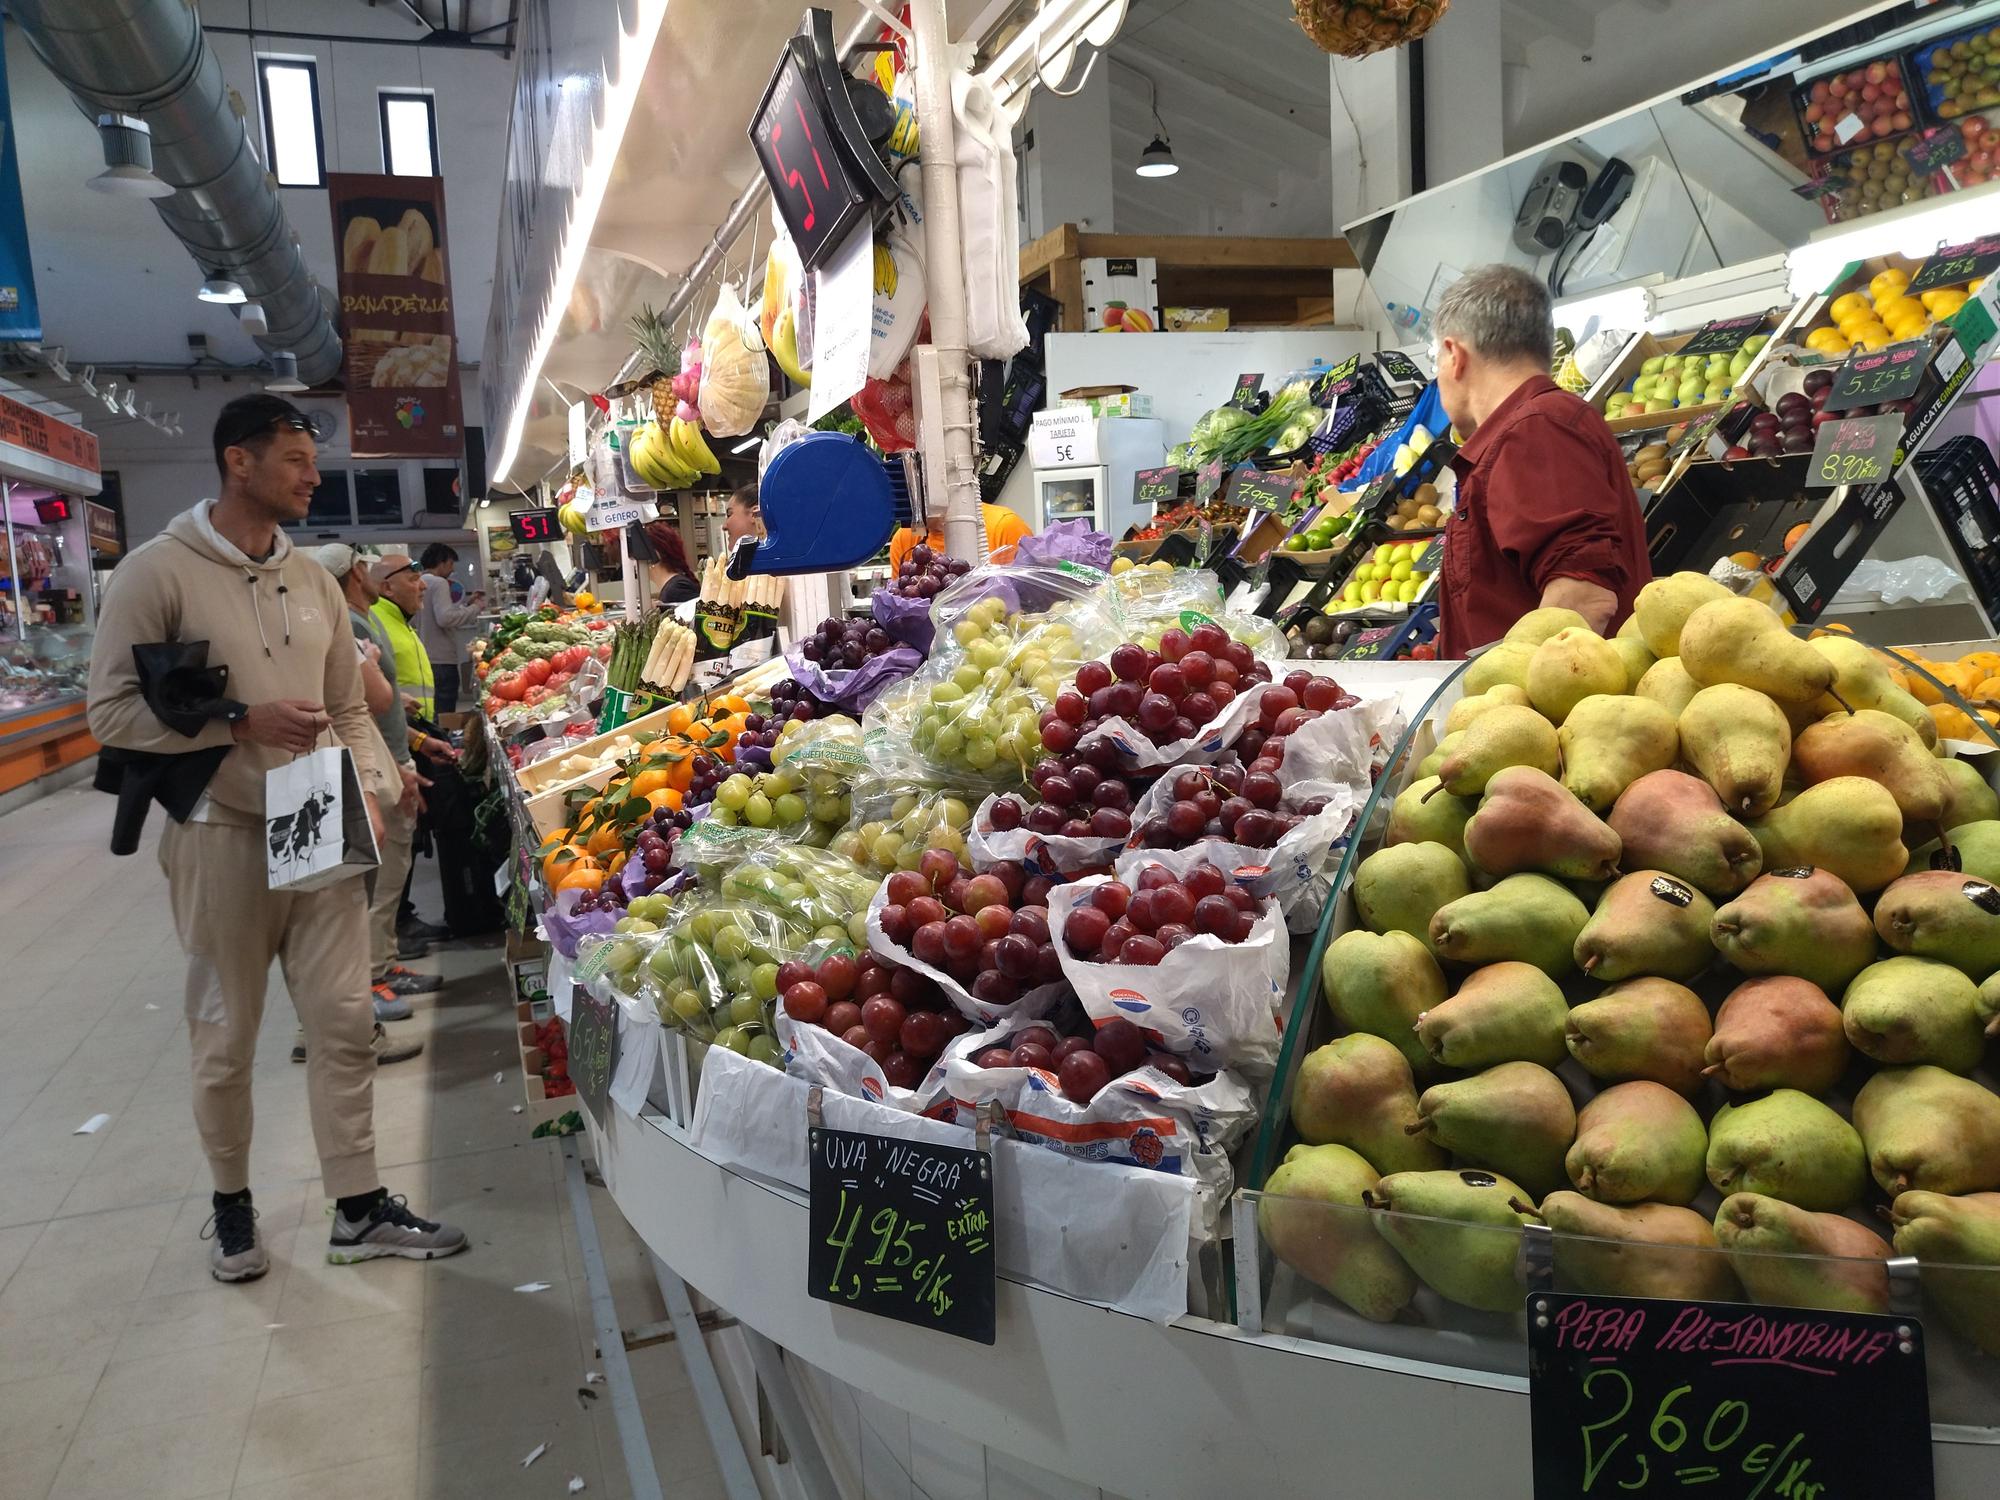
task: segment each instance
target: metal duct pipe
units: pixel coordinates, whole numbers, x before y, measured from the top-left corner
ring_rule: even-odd
[[[190,0],[13,0],[11,12],[37,53],[91,120],[108,111],[139,116],[151,129],[155,173],[177,190],[154,205],[203,272],[227,275],[263,306],[270,328],[254,340],[267,352],[295,352],[302,381],[315,385],[335,377],[341,366],[341,346],[322,295],[304,261],[274,185],[254,152],[237,99],[228,88]]]

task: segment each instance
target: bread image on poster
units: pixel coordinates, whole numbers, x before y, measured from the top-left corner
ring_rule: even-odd
[[[367,268],[375,243],[381,237],[381,226],[375,218],[365,215],[358,215],[348,221],[343,237],[341,264],[342,271],[348,273],[364,272]]]

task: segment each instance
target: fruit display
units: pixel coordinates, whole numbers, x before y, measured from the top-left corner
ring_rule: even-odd
[[[1349,610],[1411,603],[1421,595],[1433,574],[1428,571],[1418,571],[1416,565],[1428,546],[1426,541],[1379,543],[1368,561],[1357,566],[1349,575],[1339,594],[1326,605],[1324,613],[1333,614]]]
[[[1925,104],[1934,117],[1942,121],[1964,120],[1969,114],[2000,105],[2000,26],[1948,36],[1918,49],[1913,56],[1914,76],[1920,79]]]
[[[1354,868],[1352,918],[1321,956],[1323,1044],[1305,1052],[1289,1087],[1292,1147],[1268,1182],[1259,1218],[1280,1262],[1363,1317],[1436,1320],[1445,1304],[1520,1315],[1515,1232],[1532,1217],[1555,1229],[1558,1273],[1576,1290],[1886,1312],[1885,1257],[1915,1253],[1934,1316],[1988,1353],[2000,1352],[2000,1322],[1974,1310],[1955,1276],[2000,1283],[2000,1245],[1987,1204],[2000,1189],[2000,1099],[1983,1067],[2000,1022],[2000,802],[1980,765],[1950,756],[1937,717],[1894,661],[1835,631],[1795,637],[1769,608],[1698,574],[1652,581],[1613,641],[1550,609],[1524,618],[1444,724],[1448,752],[1395,799],[1379,846]],[[1977,691],[2000,654],[1980,651],[1933,674]],[[1671,663],[1687,684],[1670,690],[1659,672]]]
[[[1939,189],[1936,175],[1917,171],[1903,152],[1904,140],[1885,139],[1857,145],[1828,157],[1815,172],[1820,200],[1829,222],[1838,223],[1933,196]]]
[[[952,980],[971,1001],[990,1007],[1009,1007],[1032,989],[1060,979],[1060,965],[1051,938],[1048,906],[1027,899],[1043,892],[1029,889],[1030,876],[1018,865],[1002,865],[976,875],[947,850],[926,850],[914,870],[899,870],[884,880],[869,922],[887,944],[886,957]]]
[[[1806,347],[1830,358],[1844,358],[1853,347],[1874,350],[1923,335],[1938,322],[1951,320],[1978,289],[1980,282],[1930,288],[1913,297],[1904,292],[1911,279],[1908,272],[1892,266],[1873,275],[1865,290],[1853,290],[1835,297],[1826,310],[1830,323],[1809,330],[1803,340]]]
[[[1976,186],[1992,179],[1996,172],[1995,153],[2000,150],[2000,136],[1995,135],[1995,124],[2000,121],[2000,109],[1995,109],[1991,115],[1973,114],[1957,117],[1955,123],[1967,145],[1966,157],[1948,165],[1944,170],[1949,180],[1960,188]]]
[[[967,561],[936,552],[926,544],[920,542],[910,549],[899,568],[897,576],[890,585],[890,591],[903,598],[933,598],[952,582],[971,570]]]
[[[1913,128],[1914,114],[1909,85],[1898,59],[1890,56],[1810,81],[1795,97],[1807,146],[1819,155],[1855,141],[1882,141]]]
[[[1622,389],[1609,392],[1602,408],[1607,421],[1715,405],[1727,399],[1768,341],[1768,334],[1748,335],[1736,348],[1693,357],[1670,353],[1647,355]]]

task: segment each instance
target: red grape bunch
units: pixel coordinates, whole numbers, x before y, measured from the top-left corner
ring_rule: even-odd
[[[906,555],[890,588],[890,592],[903,598],[933,598],[953,581],[969,572],[971,564],[966,561],[946,555],[918,542]]]
[[[865,1053],[880,1066],[887,1083],[900,1088],[914,1088],[948,1043],[972,1025],[952,1007],[936,982],[914,970],[889,965],[874,954],[854,955],[841,950],[813,965],[796,960],[780,965],[777,980],[780,1000],[792,1021],[819,1026]]]
[[[1052,943],[1046,900],[1052,884],[1046,876],[1030,876],[1016,863],[1002,864],[983,874],[969,874],[950,851],[930,848],[921,857],[917,870],[898,870],[885,880],[886,903],[878,913],[884,935],[932,968],[951,975],[978,1000],[993,1005],[1008,1005],[1030,989],[1061,979],[1060,962]]]
[[[804,658],[827,671],[858,669],[870,659],[888,651],[894,643],[885,629],[871,619],[836,617],[824,619],[813,634],[800,643],[800,651]]]
[[[1045,756],[1030,771],[1030,781],[1041,800],[1031,805],[1018,793],[997,798],[988,810],[987,831],[1009,831],[1024,826],[1034,833],[1080,838],[1093,837],[1123,840],[1131,834],[1131,810],[1152,780],[1152,774],[1125,776],[1117,769],[1123,756],[1114,743],[1103,739],[1086,750],[1073,749],[1060,756]]]
[[[1086,1105],[1111,1081],[1144,1066],[1154,1068],[1185,1086],[1205,1081],[1213,1075],[1194,1075],[1183,1060],[1173,1054],[1149,1047],[1144,1032],[1130,1020],[1116,1017],[1099,1025],[1092,1034],[1081,1030],[1059,1037],[1054,1026],[1044,1023],[1031,1024],[1010,1036],[1007,1044],[984,1047],[970,1059],[976,1068],[1030,1067],[1055,1074],[1062,1093],[1073,1102]]]
[[[1160,964],[1168,953],[1197,935],[1210,935],[1230,944],[1247,941],[1264,904],[1252,892],[1231,883],[1221,869],[1205,860],[1178,877],[1166,865],[1150,864],[1139,873],[1135,888],[1115,879],[1096,886],[1067,916],[1061,933],[1070,953],[1081,961],[1151,967]]]
[[[1131,641],[1114,648],[1106,661],[1085,662],[1078,671],[1073,692],[1062,694],[1040,720],[1044,748],[1053,754],[1065,754],[1107,718],[1121,717],[1156,745],[1189,739],[1252,684],[1270,681],[1270,668],[1218,625],[1206,622],[1189,633],[1173,627],[1162,633],[1157,652]]]

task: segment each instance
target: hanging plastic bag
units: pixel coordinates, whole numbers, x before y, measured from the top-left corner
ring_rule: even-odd
[[[871,377],[885,380],[894,376],[909,354],[925,316],[927,297],[920,168],[912,162],[899,171],[900,209],[885,232],[874,243],[874,297],[868,373]]]
[[[711,435],[722,438],[737,437],[753,431],[770,397],[768,365],[762,352],[750,349],[744,338],[745,311],[732,285],[724,284],[705,326],[701,348],[698,402],[701,423]]]
[[[968,73],[957,73],[951,81],[955,129],[956,177],[959,191],[962,271],[966,287],[966,341],[970,352],[978,358],[1008,359],[1028,344],[1028,331],[1020,309],[1018,233],[1018,181],[1011,134],[1027,94],[1013,112],[1002,109],[989,85]]]

